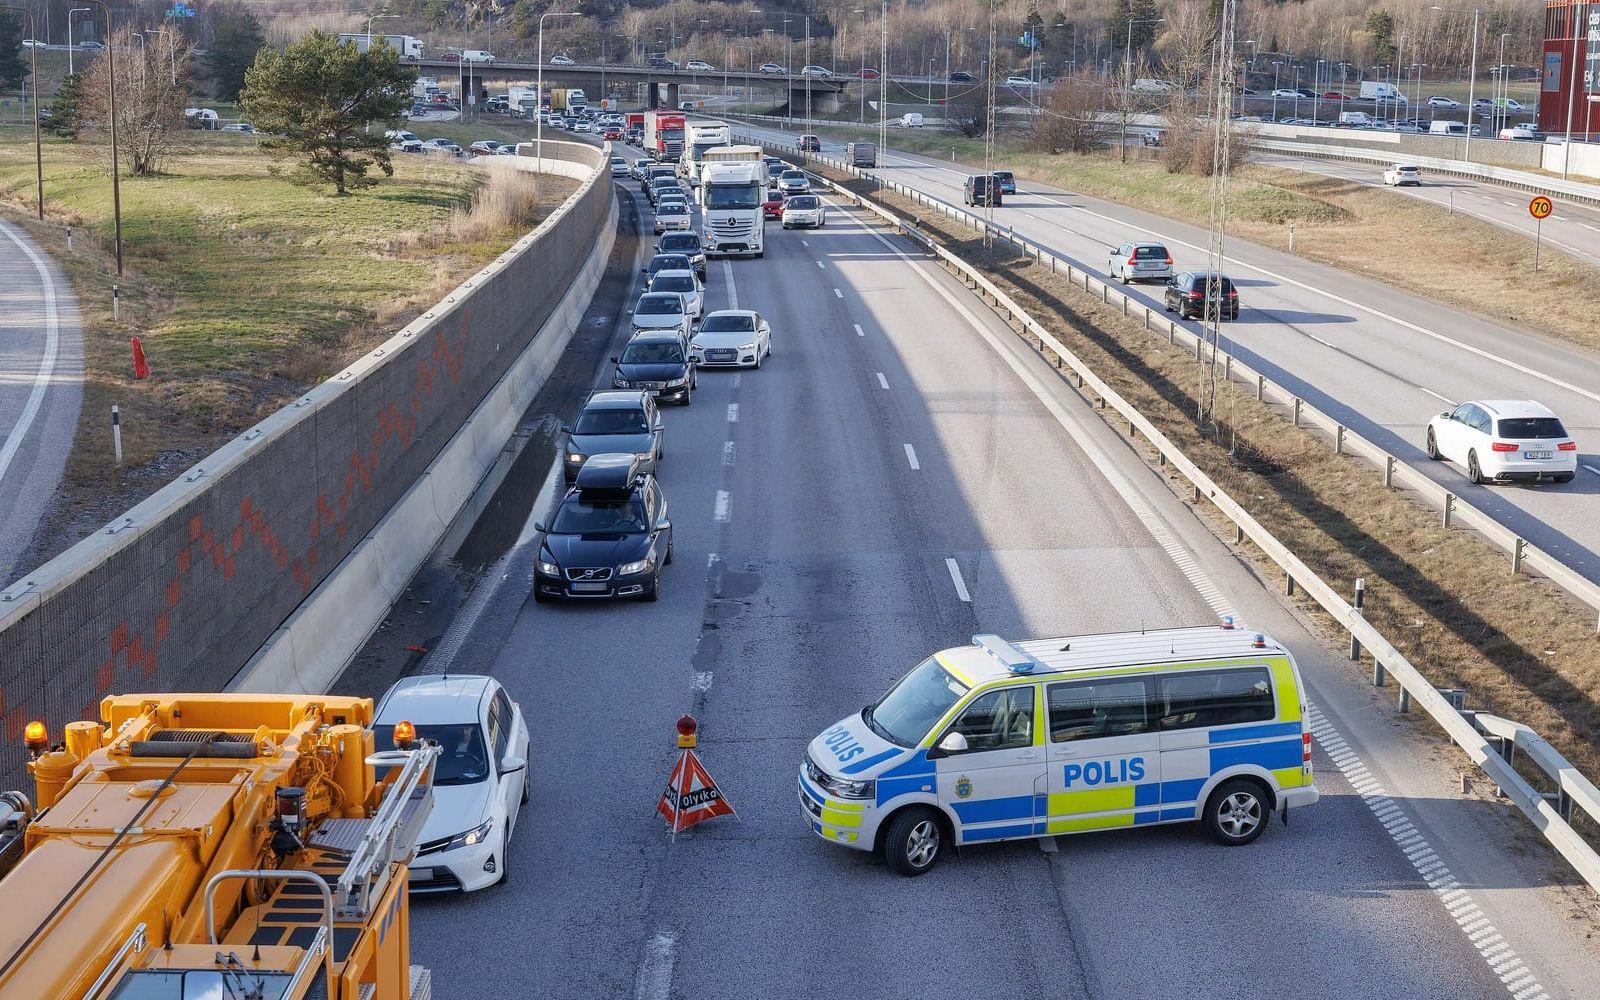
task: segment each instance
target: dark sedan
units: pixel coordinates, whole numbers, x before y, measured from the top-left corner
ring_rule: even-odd
[[[690,405],[697,384],[696,369],[683,338],[673,331],[639,333],[629,341],[622,354],[610,359],[616,367],[613,377],[613,387],[643,390],[656,399]]]
[[[634,455],[606,454],[592,457],[580,472],[575,487],[567,493],[548,524],[538,522],[534,527],[543,534],[535,567],[533,593],[538,603],[553,598],[637,598],[657,602],[661,589],[661,569],[673,559],[672,533],[665,499],[655,477],[642,471]]]
[[[1199,319],[1205,313],[1229,320],[1237,320],[1239,313],[1239,297],[1232,281],[1226,276],[1209,274],[1205,272],[1183,272],[1170,279],[1165,289],[1164,306],[1167,312],[1176,312],[1182,319]],[[1209,308],[1202,307],[1209,292]]]

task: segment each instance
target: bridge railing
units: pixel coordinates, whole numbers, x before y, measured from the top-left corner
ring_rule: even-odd
[[[1284,573],[1288,594],[1298,588],[1335,620],[1353,640],[1352,650],[1364,649],[1374,660],[1373,683],[1381,687],[1392,677],[1400,686],[1399,712],[1421,708],[1505,795],[1592,888],[1600,892],[1600,853],[1571,825],[1575,810],[1587,816],[1592,829],[1600,822],[1600,792],[1551,746],[1528,727],[1483,713],[1466,712],[1437,688],[1346,599],[1299,558],[1100,376],[985,275],[923,232],[918,219],[909,219],[820,175],[816,175],[841,197],[873,213],[916,242],[1011,318],[1038,352],[1054,354],[1057,372],[1126,421],[1129,433],[1144,437],[1164,462],[1188,480],[1196,505],[1206,499],[1235,526],[1236,542],[1250,541]],[[1177,344],[1192,341],[1197,358],[1214,356],[1197,336],[1100,279],[979,216],[941,203],[837,159],[803,154],[795,147],[742,136],[738,141],[761,145],[852,178],[870,180],[953,218],[992,238],[1005,240],[1106,303],[1117,302],[1126,316],[1142,313],[1145,327]],[[1244,382],[1265,399],[1266,379],[1218,351],[1230,378]],[[1555,786],[1555,792],[1544,793],[1516,769],[1516,751],[1520,749]],[[1386,456],[1389,476],[1404,465],[1369,443],[1367,452]],[[1289,399],[1301,420],[1310,410],[1290,394]],[[1338,447],[1348,448],[1356,438],[1347,433],[1337,435]],[[1418,486],[1432,481],[1418,475]]]

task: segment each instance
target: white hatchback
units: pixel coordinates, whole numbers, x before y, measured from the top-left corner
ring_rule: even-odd
[[[442,752],[435,770],[434,807],[422,829],[416,856],[408,867],[412,892],[474,891],[505,880],[508,844],[522,805],[528,801],[529,731],[521,709],[497,680],[483,675],[415,675],[398,681],[379,701],[374,721],[375,748],[380,751],[395,749],[395,728],[400,721],[412,724],[417,737],[439,744]]]
[[[1547,478],[1562,484],[1573,480],[1577,465],[1577,444],[1551,410],[1532,400],[1467,401],[1430,419],[1426,434],[1426,452],[1432,460],[1451,460],[1465,466],[1471,482],[1536,482]]]
[[[648,288],[648,292],[677,292],[683,296],[688,315],[695,321],[702,316],[704,297],[704,287],[693,270],[663,269],[658,271],[651,277]]]
[[[1383,182],[1389,186],[1421,186],[1420,169],[1414,165],[1396,163],[1386,168],[1383,173]]]
[[[826,223],[826,209],[820,197],[814,194],[800,194],[789,198],[785,201],[782,211],[782,228],[787,229],[796,227],[823,228]]]

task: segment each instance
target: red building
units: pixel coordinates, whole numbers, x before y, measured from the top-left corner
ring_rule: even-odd
[[[1573,137],[1600,135],[1600,2],[1585,3],[1568,0],[1546,0],[1542,78],[1538,109],[1539,127],[1549,134],[1565,134],[1570,120]]]

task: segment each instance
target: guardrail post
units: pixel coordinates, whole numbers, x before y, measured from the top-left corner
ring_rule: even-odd
[[[1346,428],[1340,425],[1336,427],[1336,454],[1343,454],[1343,447]]]
[[[1512,570],[1514,574],[1521,571],[1523,559],[1525,554],[1526,540],[1519,537],[1515,541],[1513,548],[1512,559]]]
[[[1292,573],[1286,572],[1284,594],[1288,597],[1294,597],[1296,590],[1296,584]]]
[[[1127,421],[1128,435],[1130,438],[1136,436],[1136,426],[1131,418]]]
[[[1264,375],[1258,374],[1256,382],[1256,399],[1261,402],[1264,398],[1264,388],[1266,380]]]
[[[1299,397],[1293,397],[1293,423],[1298,428],[1300,420],[1302,401]]]
[[[1393,456],[1386,455],[1385,460],[1384,482],[1385,488],[1392,488],[1393,484],[1393,478],[1396,460]]]
[[[1232,366],[1232,355],[1230,354],[1225,356],[1225,382],[1231,382],[1232,376],[1231,370]]]
[[[1242,525],[1235,524],[1234,544],[1238,545],[1242,545],[1246,539],[1245,531]]]
[[[1202,360],[1203,346],[1203,337],[1197,336],[1195,339],[1194,352],[1195,350],[1195,358],[1198,362]]]
[[[1406,714],[1410,712],[1411,708],[1411,697],[1409,691],[1402,687],[1399,698],[1398,711],[1402,714]]]
[[[1128,297],[1124,296],[1122,298],[1122,316],[1127,317],[1129,310],[1129,301]]]
[[[1363,578],[1356,578],[1352,613],[1358,617],[1364,617],[1364,609],[1365,586]],[[1350,649],[1349,658],[1353,661],[1359,661],[1361,653],[1361,644],[1353,630],[1350,635]],[[1382,667],[1375,660],[1374,686],[1383,686]]]
[[[1452,493],[1446,493],[1442,517],[1442,523],[1444,527],[1450,527],[1451,525],[1454,505],[1457,497]]]

